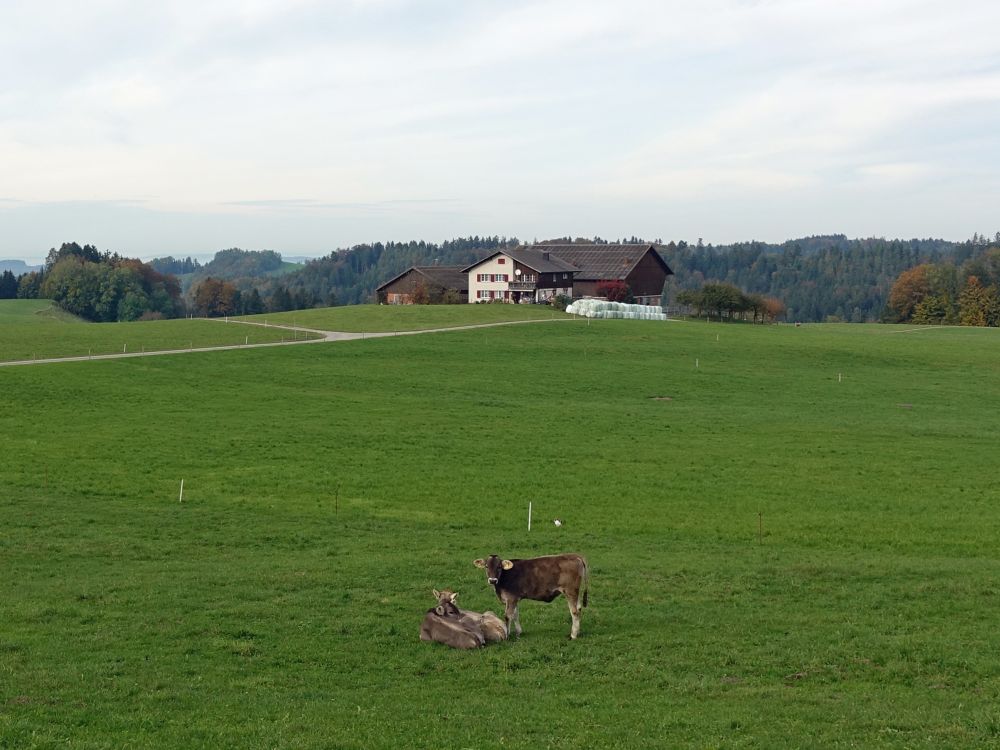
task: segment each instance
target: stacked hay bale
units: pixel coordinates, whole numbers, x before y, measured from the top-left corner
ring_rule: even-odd
[[[667,320],[667,317],[659,306],[632,304],[587,298],[574,302],[565,309],[567,313],[589,318],[648,320]]]

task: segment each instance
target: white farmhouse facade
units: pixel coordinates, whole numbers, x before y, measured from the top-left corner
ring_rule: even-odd
[[[496,300],[510,301],[510,289],[509,285],[514,276],[514,264],[512,258],[502,253],[490,258],[475,267],[474,272],[469,272],[469,299],[470,303],[483,302],[488,302]]]
[[[500,251],[463,270],[469,274],[469,303],[500,301],[515,303],[545,303],[557,295],[573,296],[573,275],[579,270],[572,265],[550,256],[548,252],[532,251],[517,248],[506,251]]]

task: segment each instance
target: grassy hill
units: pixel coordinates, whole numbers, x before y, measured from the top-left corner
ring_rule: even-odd
[[[359,305],[311,309],[233,318],[254,322],[266,321],[284,325],[294,325],[328,331],[366,332],[405,331],[533,320],[573,319],[570,315],[554,310],[548,306],[528,305],[489,304],[485,305]]]
[[[280,342],[287,339],[302,339],[310,334],[259,326],[227,324],[221,320],[181,319],[120,323],[89,323],[60,310],[46,300],[0,300],[0,362],[135,352]]]
[[[872,326],[761,327],[633,321],[577,321],[265,350],[1,369],[0,455],[4,456],[0,546],[0,746],[282,747],[501,746],[524,747],[983,747],[1000,738],[1000,675],[993,652],[1000,567],[995,438],[1000,430],[1000,330]],[[576,550],[589,557],[593,578],[580,641],[569,642],[566,604],[522,603],[523,639],[468,654],[417,641],[432,587],[453,587],[470,609],[499,608],[472,559],[494,552],[513,557]],[[526,531],[527,502],[533,501],[534,527]]]
[[[6,327],[14,325],[27,325],[53,323],[84,323],[85,321],[60,309],[50,300],[29,299],[25,300],[16,299],[14,300],[0,300],[0,325]]]

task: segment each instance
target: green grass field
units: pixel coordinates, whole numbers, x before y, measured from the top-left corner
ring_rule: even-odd
[[[19,325],[38,325],[79,322],[83,324],[83,320],[60,309],[51,300],[0,300],[0,326]]]
[[[773,326],[597,321],[508,327],[282,348],[2,369],[0,547],[0,747],[554,747],[979,747],[1000,745],[1000,662],[996,657],[996,616],[1000,595],[1000,488],[994,466],[1000,419],[1000,330],[907,328],[883,326]],[[590,600],[579,641],[569,642],[565,602],[522,604],[522,639],[465,653],[418,642],[418,628],[433,588],[454,587],[470,609],[499,607],[472,559],[494,552],[516,558],[559,551],[581,551],[591,563]],[[533,502],[534,528],[526,530],[527,502]]]
[[[321,330],[352,332],[368,332],[405,331],[444,328],[457,326],[533,320],[570,319],[574,317],[542,305],[485,304],[481,305],[363,305],[323,308],[248,316],[239,319],[257,322],[267,321],[285,325],[294,325]]]
[[[300,332],[214,321],[181,319],[122,323],[87,323],[65,313],[44,300],[0,300],[0,362],[63,357],[71,357],[129,352],[154,351],[277,342],[315,336]]]

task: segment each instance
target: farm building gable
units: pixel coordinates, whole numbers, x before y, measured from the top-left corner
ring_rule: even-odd
[[[526,247],[526,251],[546,252],[551,256],[571,265],[576,271],[573,277],[573,297],[598,296],[600,283],[606,281],[621,281],[626,283],[636,298],[647,303],[657,303],[667,277],[673,273],[654,244],[539,244]]]
[[[468,277],[461,266],[414,266],[376,288],[376,295],[380,303],[395,304],[412,304],[414,293],[421,289],[432,297],[442,295],[446,292],[453,291],[459,296],[461,303],[468,300]]]

